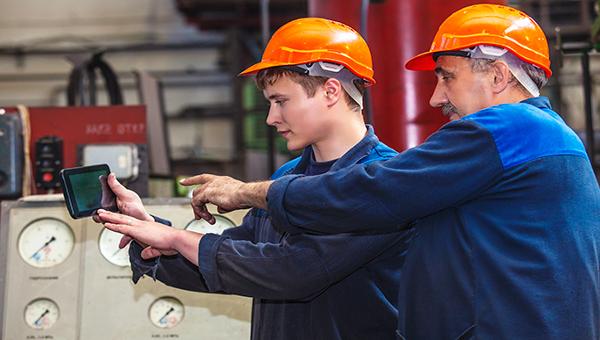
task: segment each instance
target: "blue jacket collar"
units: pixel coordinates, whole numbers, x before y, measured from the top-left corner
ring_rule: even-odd
[[[526,99],[520,102],[522,103],[529,104],[541,109],[547,109],[552,110],[552,108],[550,102],[548,98],[544,96],[538,96],[540,97],[535,97]]]
[[[367,133],[364,138],[355,145],[331,166],[331,171],[337,170],[357,163],[364,157],[369,155],[371,151],[379,142],[379,140],[375,134],[372,126],[367,124]],[[300,174],[304,172],[310,160],[313,156],[313,151],[311,146],[307,146],[304,150],[300,161],[291,173],[296,174]]]

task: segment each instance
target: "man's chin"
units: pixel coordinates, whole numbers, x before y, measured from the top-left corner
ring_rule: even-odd
[[[459,120],[461,118],[459,114],[455,113],[453,113],[449,115],[450,122],[451,121]]]
[[[291,143],[289,140],[287,143],[287,147],[288,151],[295,152],[301,150],[303,150],[305,146]]]

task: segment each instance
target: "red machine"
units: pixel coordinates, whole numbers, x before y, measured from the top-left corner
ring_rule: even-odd
[[[145,106],[106,106],[84,107],[52,107],[28,108],[30,130],[29,147],[29,158],[32,172],[31,193],[36,194],[45,193],[57,187],[57,173],[63,168],[78,166],[82,164],[82,149],[87,145],[115,144],[120,145],[133,145],[141,150],[136,161],[139,162],[139,172],[136,176],[136,181],[140,185],[134,185],[134,190],[144,197],[147,193],[148,163],[146,148],[147,139],[146,128],[146,117]],[[7,109],[8,113],[18,114],[17,109]]]

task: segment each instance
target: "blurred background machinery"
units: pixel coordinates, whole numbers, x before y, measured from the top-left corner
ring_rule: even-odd
[[[147,142],[164,147],[162,159],[150,157],[150,186],[162,195],[173,194],[172,185],[154,185],[166,179],[203,172],[222,173],[249,180],[265,178],[280,164],[292,156],[285,148],[285,144],[264,123],[268,106],[249,78],[237,78],[238,72],[259,59],[264,45],[272,32],[285,22],[302,16],[320,16],[342,21],[354,27],[366,37],[373,52],[377,85],[370,90],[365,115],[383,141],[399,151],[417,145],[445,122],[445,118],[427,104],[435,82],[432,74],[406,71],[403,66],[408,57],[428,48],[436,28],[447,15],[458,8],[478,2],[473,0],[453,1],[451,5],[441,0],[326,0],[178,0],[170,2],[151,0],[135,0],[124,4],[115,0],[90,2],[73,10],[67,0],[60,0],[42,9],[32,0],[6,0],[0,7],[7,18],[0,26],[0,106],[10,107],[20,104],[33,107],[73,105],[73,83],[95,95],[80,96],[77,105],[142,104],[148,108],[149,129],[162,126],[161,133],[152,132]],[[551,42],[554,76],[543,94],[549,96],[557,109],[593,150],[598,117],[597,55],[596,51],[598,23],[594,34],[593,27],[597,17],[597,0],[495,0],[488,3],[508,4],[527,11],[541,24]],[[92,72],[81,66],[98,64],[98,60],[108,65],[118,81],[122,96],[117,100],[101,66]],[[158,170],[154,171],[151,165],[156,162],[161,163]]]

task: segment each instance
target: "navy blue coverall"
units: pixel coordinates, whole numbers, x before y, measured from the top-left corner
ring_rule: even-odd
[[[305,230],[327,233],[400,230],[408,221],[414,221],[415,234],[408,250],[399,283],[399,312],[398,339],[600,339],[600,191],[589,160],[579,138],[552,109],[546,97],[535,97],[519,103],[493,106],[446,124],[419,146],[408,150],[389,160],[350,167],[314,177],[286,176],[272,183],[268,193],[269,209],[275,224],[290,232]]]

